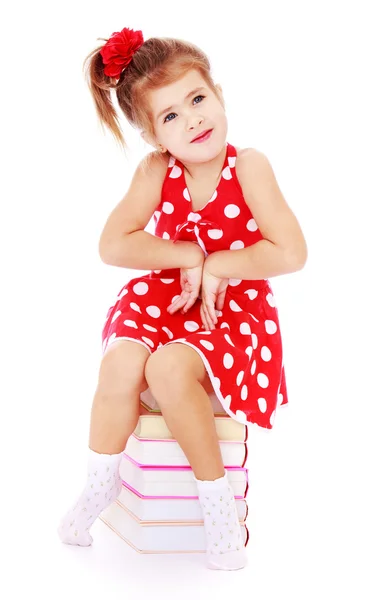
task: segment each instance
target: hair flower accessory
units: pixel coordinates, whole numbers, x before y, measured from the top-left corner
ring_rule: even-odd
[[[119,32],[114,32],[100,51],[105,67],[104,71],[105,75],[114,78],[119,78],[121,73],[131,61],[134,53],[141,47],[144,42],[142,31],[139,30],[135,31],[132,29],[124,28]]]

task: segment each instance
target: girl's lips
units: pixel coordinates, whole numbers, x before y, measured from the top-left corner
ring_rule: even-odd
[[[207,131],[203,136],[193,140],[191,143],[200,143],[206,141],[211,135],[213,130],[211,129]]]

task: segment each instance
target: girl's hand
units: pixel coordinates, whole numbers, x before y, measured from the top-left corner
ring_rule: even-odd
[[[202,303],[200,311],[202,320],[206,329],[214,329],[217,322],[217,318],[215,312],[215,308],[218,310],[222,310],[224,306],[225,297],[229,279],[221,279],[216,277],[210,273],[207,258],[204,263],[203,270],[201,287],[202,291]]]
[[[182,309],[181,313],[187,312],[187,310],[193,306],[198,298],[202,280],[202,275],[204,260],[198,266],[191,268],[184,268],[180,269],[180,282],[182,291],[181,294],[172,304],[168,306],[167,311],[171,314],[175,313],[177,310]]]

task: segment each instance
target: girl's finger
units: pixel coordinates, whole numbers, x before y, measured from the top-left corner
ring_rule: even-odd
[[[215,311],[214,303],[206,296],[204,299],[205,308],[207,312],[210,321],[214,324],[216,324],[217,320],[216,316]]]
[[[214,329],[214,326],[210,318],[207,310],[204,304],[202,304],[201,309],[202,314],[203,318],[203,322],[205,323],[207,329],[210,330]]]

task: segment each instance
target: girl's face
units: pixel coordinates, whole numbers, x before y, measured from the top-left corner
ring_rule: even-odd
[[[159,144],[181,161],[191,163],[199,163],[211,160],[219,154],[226,142],[228,125],[224,107],[222,103],[222,95],[219,85],[220,98],[210,89],[197,70],[190,70],[185,76],[174,83],[155,90],[149,93],[149,100],[153,117],[153,126],[156,138],[154,145]],[[212,130],[211,136],[206,140],[199,143],[193,142],[193,139],[208,130]],[[149,143],[153,141],[148,139],[143,135],[144,139]]]

